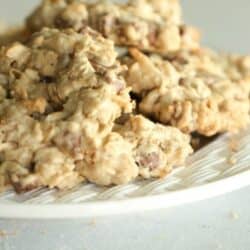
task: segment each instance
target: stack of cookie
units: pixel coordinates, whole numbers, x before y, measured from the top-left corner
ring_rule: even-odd
[[[27,19],[25,27],[15,33],[7,34],[0,52],[0,190],[13,186],[18,193],[40,187],[67,189],[86,181],[106,186],[124,184],[139,178],[162,178],[184,162],[192,152],[191,141],[193,135],[209,137],[225,132],[234,132],[246,127],[249,123],[250,65],[250,57],[219,54],[201,46],[199,32],[193,27],[183,25],[182,12],[178,0],[138,0],[121,4],[99,1],[92,3],[75,0],[44,0]]]

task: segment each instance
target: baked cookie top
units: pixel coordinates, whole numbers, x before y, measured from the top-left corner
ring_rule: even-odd
[[[72,92],[80,90],[82,88],[97,88],[107,84],[113,86],[114,92],[119,92],[126,88],[126,83],[120,75],[124,69],[116,60],[116,53],[114,49],[113,42],[105,39],[99,34],[89,28],[85,28],[81,34],[69,29],[61,31],[54,29],[45,28],[41,31],[34,34],[26,44],[14,43],[0,49],[0,86],[5,94],[17,99],[35,101],[39,99],[43,107],[40,108],[42,112],[55,106],[61,105]]]
[[[73,1],[57,0],[59,1],[46,0],[27,18],[27,28],[33,32],[39,30],[44,27],[71,28],[79,32],[87,25],[98,31],[108,38],[114,41],[116,45],[123,46],[132,46],[149,52],[153,51],[164,54],[182,49],[186,49],[190,50],[195,49],[199,46],[199,32],[195,29],[182,24],[181,9],[178,1],[174,0],[158,1],[153,1],[141,0],[131,1],[125,4],[121,4],[102,1],[97,1],[91,4],[77,0]]]
[[[197,132],[203,135],[209,136],[226,131],[235,131],[246,126],[249,122],[249,96],[250,82],[245,79],[238,81],[234,81],[229,77],[224,68],[209,56],[208,52],[200,50],[190,54],[185,52],[165,59],[157,55],[146,56],[137,50],[130,50],[133,59],[129,58],[125,60],[129,68],[126,78],[129,84],[138,97],[139,101],[139,110],[143,113],[165,124],[170,124],[179,128],[186,133]]]

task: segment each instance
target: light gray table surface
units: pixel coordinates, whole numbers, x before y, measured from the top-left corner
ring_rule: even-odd
[[[151,212],[143,212],[143,206],[141,214],[135,214],[88,219],[51,221],[0,220],[0,250],[135,250],[221,250],[250,250],[250,187],[242,190],[216,198],[179,207]],[[250,34],[248,26],[250,22],[250,0],[182,0],[185,11],[185,17],[188,22],[201,28],[204,36],[203,43],[209,46],[223,50],[250,54]],[[21,22],[22,18],[38,1],[26,0],[0,0],[0,19],[15,23]]]

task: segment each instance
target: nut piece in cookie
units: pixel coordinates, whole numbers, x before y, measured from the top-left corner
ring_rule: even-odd
[[[198,50],[196,55],[191,53],[186,56],[178,55],[171,59],[164,59],[157,55],[147,56],[136,50],[132,50],[131,54],[135,62],[129,64],[129,70],[127,76],[128,84],[131,85],[135,92],[141,94],[141,100],[139,104],[139,110],[143,113],[165,124],[170,124],[179,128],[186,133],[196,132],[203,135],[210,136],[223,132],[230,131],[236,131],[247,126],[249,122],[249,98],[250,84],[246,81],[231,81],[220,66],[216,66],[209,57],[205,57],[204,62]],[[195,65],[194,61],[201,61]],[[143,74],[137,73],[142,71]],[[188,60],[190,55],[191,60]],[[148,79],[145,74],[148,74]]]
[[[139,175],[145,178],[158,177],[163,177],[172,171],[173,167],[179,166],[183,164],[188,156],[192,153],[192,149],[190,145],[190,138],[188,135],[184,134],[177,128],[164,126],[160,124],[156,124],[140,115],[131,116],[124,126],[118,126],[114,129],[119,133],[129,142],[133,145],[133,152],[134,160],[139,168]]]

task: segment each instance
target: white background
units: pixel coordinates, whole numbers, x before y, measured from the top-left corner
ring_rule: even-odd
[[[161,210],[153,212],[143,212],[143,206],[140,214],[117,216],[101,218],[93,218],[88,220],[32,221],[0,220],[0,250],[135,250],[250,250],[250,187],[243,190],[221,197],[176,208]],[[186,21],[202,29],[204,37],[203,41],[205,45],[224,50],[250,54],[250,33],[249,29],[250,17],[250,0],[183,0]],[[26,0],[0,0],[0,19],[15,23],[21,22],[22,18],[38,1]],[[7,231],[8,237],[1,237],[1,230]]]

